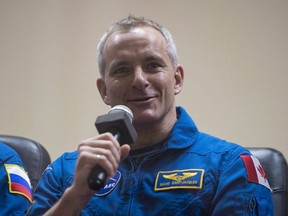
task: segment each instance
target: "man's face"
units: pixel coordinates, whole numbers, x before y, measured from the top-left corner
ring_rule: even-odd
[[[161,33],[150,27],[141,27],[125,32],[121,31],[113,33],[106,42],[104,49],[103,55],[105,62],[105,74],[103,79],[97,79],[97,85],[98,89],[105,103],[112,106],[119,105],[126,105],[131,109],[134,115],[134,124],[144,124],[152,121],[156,121],[170,115],[175,115],[175,95],[181,91],[183,74],[183,70],[180,65],[174,70],[166,49],[166,42]]]

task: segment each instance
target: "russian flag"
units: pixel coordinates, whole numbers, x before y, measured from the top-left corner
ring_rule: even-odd
[[[24,196],[29,199],[30,202],[32,202],[32,193],[30,181],[27,173],[23,168],[18,165],[14,164],[5,164],[5,168],[8,176],[9,190],[9,192],[12,193],[20,194]]]
[[[270,191],[271,189],[267,179],[266,175],[259,161],[255,156],[251,155],[242,155],[239,157],[241,157],[244,163],[246,170],[249,183],[250,182],[251,182],[263,185],[269,189]]]

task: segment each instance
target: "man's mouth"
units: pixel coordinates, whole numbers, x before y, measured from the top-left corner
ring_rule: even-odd
[[[147,96],[143,97],[140,97],[134,98],[128,101],[133,102],[143,102],[148,101],[156,97],[154,96]]]

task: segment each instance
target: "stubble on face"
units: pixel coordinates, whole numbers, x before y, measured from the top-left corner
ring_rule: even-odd
[[[159,125],[171,125],[176,121],[175,100],[175,95],[173,87],[175,83],[173,66],[166,50],[166,42],[161,33],[150,27],[136,28],[128,32],[116,32],[111,35],[106,42],[103,52],[106,66],[104,84],[106,97],[110,98],[109,103],[113,106],[119,104],[127,105],[134,113],[135,119],[134,123],[136,127],[142,125],[150,123],[149,128],[154,128],[150,126],[153,123]],[[146,79],[149,84],[148,87],[142,89],[135,84],[135,69],[139,66],[143,72],[143,79]],[[159,65],[155,73],[146,73],[145,68],[146,62],[150,63],[149,59],[154,59],[150,61]],[[114,74],[114,68],[122,67],[128,70],[127,74],[119,76]],[[140,101],[140,97],[149,99],[151,103],[144,101]],[[154,100],[148,97],[152,95],[156,97]],[[156,60],[158,57],[161,61]]]

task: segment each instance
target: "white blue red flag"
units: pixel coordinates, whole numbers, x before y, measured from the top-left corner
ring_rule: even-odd
[[[18,165],[14,164],[5,164],[5,168],[7,173],[8,179],[9,188],[9,192],[12,193],[20,194],[24,196],[30,200],[31,203],[32,201],[32,197],[31,186],[29,178],[27,173],[23,168]]]

